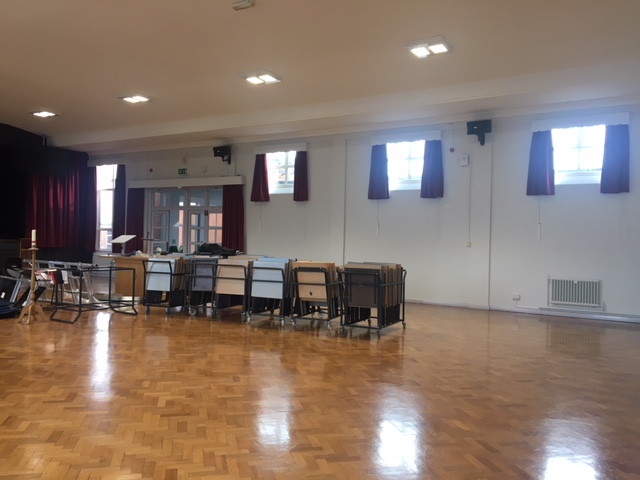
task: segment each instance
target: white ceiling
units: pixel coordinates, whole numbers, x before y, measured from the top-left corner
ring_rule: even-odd
[[[0,122],[48,136],[50,144],[101,154],[189,145],[204,145],[321,134],[499,116],[525,112],[637,103],[640,99],[640,0],[256,0],[253,8],[235,12],[232,0],[1,0],[0,9]],[[412,40],[443,34],[453,46],[451,54],[419,60],[411,56],[406,47]],[[264,86],[249,85],[241,75],[263,68],[282,77],[283,83]],[[153,101],[132,106],[118,99],[128,94],[147,94]],[[28,114],[43,109],[54,111],[60,116],[43,120]]]

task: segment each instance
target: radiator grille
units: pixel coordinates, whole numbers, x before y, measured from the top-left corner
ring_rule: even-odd
[[[583,307],[598,308],[602,309],[601,294],[601,284],[600,280],[568,279],[553,278],[549,278],[549,306]]]

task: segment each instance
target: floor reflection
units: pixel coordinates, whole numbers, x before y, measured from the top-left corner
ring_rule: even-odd
[[[269,372],[275,372],[277,377],[270,381],[266,378],[262,378],[261,381],[269,384],[260,390],[259,412],[256,419],[259,443],[264,446],[270,446],[289,447],[291,440],[290,412],[292,408],[291,395],[291,389],[286,372],[282,367],[280,358],[278,354],[267,352],[259,352],[253,351],[251,355],[251,363],[256,365],[267,364],[275,369],[270,369]]]
[[[593,480],[603,478],[597,470],[600,463],[600,452],[598,444],[594,439],[597,435],[598,426],[593,423],[593,419],[585,419],[578,418],[569,420],[547,420],[544,425],[547,430],[545,454],[546,457],[542,475],[543,480],[566,480],[570,479]]]
[[[380,413],[380,419],[377,432],[376,451],[378,461],[376,466],[380,475],[398,475],[402,474],[411,475],[420,473],[426,462],[425,458],[426,452],[421,448],[423,432],[427,426],[425,421],[418,412],[420,401],[412,395],[393,386],[387,386],[379,403],[389,407]]]
[[[112,369],[109,357],[110,349],[110,334],[109,330],[111,315],[107,313],[101,312],[97,315],[96,322],[96,331],[94,339],[93,358],[93,362],[91,368],[92,395],[95,400],[101,400],[105,401],[110,399],[112,394],[111,389],[111,383]]]

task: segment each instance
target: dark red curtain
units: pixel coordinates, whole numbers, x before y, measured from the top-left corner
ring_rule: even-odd
[[[421,181],[420,198],[438,198],[443,197],[444,191],[443,163],[442,150],[442,145],[441,140],[425,141],[425,149],[423,171]]]
[[[298,151],[296,153],[294,169],[294,176],[293,199],[295,201],[308,201],[309,196],[308,185],[308,168],[307,151]]]
[[[136,235],[136,237],[125,244],[125,251],[130,252],[138,250],[142,251],[144,247],[144,225],[145,203],[145,188],[133,188],[128,190],[126,210],[126,229],[124,233],[128,235]]]
[[[255,160],[253,181],[250,201],[255,202],[267,202],[270,200],[268,183],[268,176],[266,154],[257,154]]]
[[[242,252],[245,252],[245,233],[243,185],[223,185],[223,192],[222,223],[222,240],[223,246]]]
[[[618,193],[629,192],[629,160],[630,156],[629,143],[629,132],[628,125],[610,125],[606,127],[605,143],[600,188],[601,193]]]
[[[58,248],[77,249],[87,253],[95,251],[97,198],[96,185],[96,167],[87,167],[86,160],[76,161],[71,160],[67,168],[62,168],[53,173],[43,171],[39,172],[32,171],[29,175],[29,194],[27,200],[27,229],[26,236],[30,238],[30,230],[36,229],[38,238],[37,242],[38,248]]]
[[[546,131],[537,131],[533,133],[530,152],[527,186],[527,195],[533,196],[544,195],[555,195],[555,184],[552,137],[551,130]]]
[[[389,199],[388,162],[386,148],[386,144],[383,145],[374,145],[372,148],[369,185],[368,194],[368,199]]]
[[[113,205],[112,238],[116,238],[121,235],[125,234],[126,208],[126,180],[125,165],[118,165],[116,175],[113,201]],[[117,244],[112,244],[112,253],[120,253],[121,249],[121,245]]]

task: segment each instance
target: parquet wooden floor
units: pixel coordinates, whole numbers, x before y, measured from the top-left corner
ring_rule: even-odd
[[[472,480],[521,479],[569,480],[640,479],[640,369],[640,325],[578,320],[407,304],[407,331],[398,325],[385,329],[381,338],[362,329],[328,331],[324,323],[300,321],[294,326],[255,317],[251,324],[240,323],[239,313],[227,312],[219,319],[181,314],[166,315],[160,307],[134,317],[102,312],[85,313],[75,325],[47,321],[23,326],[14,319],[0,320],[0,479],[439,479]]]

